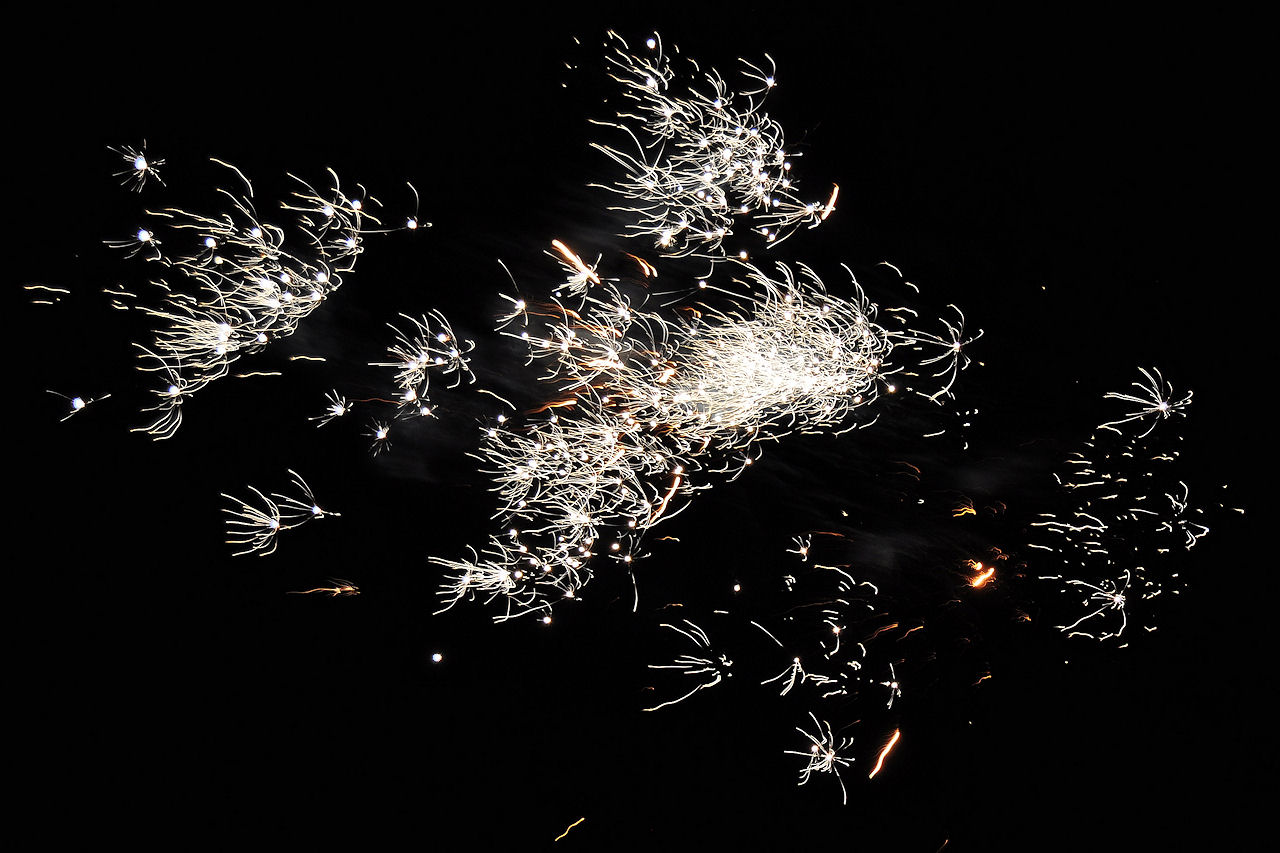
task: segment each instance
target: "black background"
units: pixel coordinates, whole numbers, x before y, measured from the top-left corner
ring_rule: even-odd
[[[1250,218],[1259,84],[1249,56],[1251,22],[1224,17],[1119,17],[1111,10],[1024,13],[823,11],[750,5],[610,20],[543,8],[511,17],[492,6],[423,22],[414,11],[272,12],[226,7],[181,22],[154,8],[94,20],[41,13],[13,25],[34,58],[10,65],[10,344],[18,388],[11,397],[12,554],[16,729],[23,810],[48,843],[120,838],[145,846],[321,843],[458,849],[495,842],[570,849],[1153,849],[1165,843],[1242,839],[1275,760],[1259,695],[1272,589],[1251,492],[1263,469],[1265,282],[1243,262],[1260,231]],[[456,556],[488,531],[485,485],[462,455],[486,406],[459,395],[454,413],[371,459],[358,423],[310,426],[328,388],[356,388],[387,343],[385,321],[438,308],[490,350],[481,377],[501,387],[509,353],[488,332],[508,265],[523,288],[547,286],[557,269],[541,252],[558,236],[587,256],[628,252],[591,181],[608,181],[612,165],[587,147],[604,117],[601,41],[610,26],[637,44],[653,29],[708,67],[771,54],[781,83],[768,105],[799,151],[800,185],[817,198],[840,183],[838,214],[778,250],[843,283],[838,264],[896,263],[936,309],[953,301],[985,332],[959,403],[980,408],[963,461],[897,433],[781,443],[738,483],[718,486],[663,532],[683,539],[639,567],[640,613],[631,613],[630,585],[602,581],[549,627],[525,621],[496,626],[478,604],[437,616],[435,555]],[[867,783],[862,761],[846,773],[850,804],[827,777],[795,788],[798,706],[736,684],[651,715],[648,665],[667,653],[657,609],[678,595],[709,602],[736,580],[776,577],[791,535],[831,523],[814,512],[842,501],[866,510],[875,453],[904,453],[931,473],[930,499],[962,491],[1034,511],[1053,466],[1104,417],[1098,400],[1152,364],[1197,398],[1183,429],[1186,478],[1207,503],[1223,483],[1251,515],[1223,517],[1185,562],[1190,588],[1161,614],[1161,628],[1120,651],[991,628],[982,641],[994,678],[979,691],[908,694],[901,704],[903,739],[880,778]],[[221,381],[194,398],[177,438],[156,444],[135,433],[134,319],[105,308],[101,286],[142,281],[149,271],[101,245],[136,231],[143,208],[212,204],[210,156],[234,163],[253,179],[264,211],[288,188],[287,171],[321,183],[327,166],[381,198],[395,223],[416,185],[430,230],[373,237],[349,282],[293,336],[243,368],[285,371],[285,377]],[[294,467],[342,515],[285,537],[276,556],[232,558],[223,540],[220,492],[282,489]],[[116,146],[145,141],[169,186],[133,194],[118,186]],[[351,600],[286,595],[336,575],[362,587]],[[109,398],[67,421],[51,390]],[[29,305],[30,282],[72,289],[57,307]],[[1005,549],[1019,545],[1017,525],[981,534]],[[857,731],[863,757],[886,732]],[[289,354],[324,355],[325,365],[286,361]],[[851,525],[893,516],[882,506]]]

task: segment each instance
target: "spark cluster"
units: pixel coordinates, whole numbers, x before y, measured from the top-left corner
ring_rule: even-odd
[[[593,558],[601,553],[629,568],[647,530],[681,511],[695,492],[711,487],[713,476],[733,480],[759,456],[761,443],[793,433],[836,432],[892,385],[885,380],[899,369],[886,362],[896,346],[914,353],[930,340],[911,331],[891,331],[876,321],[877,310],[854,280],[846,297],[834,297],[811,269],[778,264],[776,277],[745,263],[736,267],[742,273],[722,288],[701,281],[695,293],[716,298],[670,312],[645,307],[644,294],[600,277],[571,251],[562,262],[569,280],[549,301],[534,305],[508,296],[514,309],[502,319],[503,333],[523,341],[556,397],[518,423],[504,420],[487,426],[477,456],[493,480],[502,531],[469,560],[432,559],[452,571],[443,593],[449,606],[469,594],[503,601],[502,619],[532,610],[543,611],[558,599],[575,597],[591,578]],[[959,357],[948,341],[943,356]]]
[[[810,712],[815,731],[810,732],[799,726],[795,730],[811,743],[807,751],[786,750],[784,754],[800,756],[807,759],[807,765],[800,770],[799,786],[806,784],[813,773],[831,773],[839,781],[842,793],[842,803],[847,804],[847,791],[839,773],[840,767],[851,765],[855,759],[843,757],[842,752],[854,742],[851,738],[835,738],[830,723],[820,720]]]
[[[563,277],[549,294],[537,299],[509,294],[495,332],[519,342],[538,373],[537,406],[488,419],[472,455],[491,482],[493,533],[460,558],[429,557],[442,572],[441,611],[469,599],[496,606],[496,621],[532,614],[548,624],[559,603],[579,597],[604,564],[633,582],[650,530],[682,513],[697,493],[737,478],[760,458],[764,444],[795,434],[841,434],[876,421],[880,396],[903,390],[940,406],[951,398],[974,341],[960,308],[949,304],[940,334],[920,330],[915,308],[877,306],[853,277],[834,294],[811,267],[795,261],[763,269],[725,251],[737,226],[775,246],[802,227],[816,228],[833,212],[838,188],[823,202],[799,197],[782,128],[762,107],[775,82],[773,61],[744,62],[739,86],[685,58],[694,76],[686,83],[656,36],[639,52],[612,33],[616,46],[606,60],[623,106],[603,126],[631,143],[592,143],[624,172],[608,186],[626,223],[622,234],[661,256],[709,261],[712,270],[655,306],[655,266],[634,254],[640,278],[609,278],[558,239],[551,244]],[[160,440],[177,434],[186,398],[228,374],[231,363],[291,333],[353,272],[377,204],[362,187],[348,195],[331,169],[329,186],[317,189],[303,181],[280,208],[291,220],[289,230],[259,219],[249,181],[235,168],[216,160],[244,181],[241,193],[217,189],[229,207],[209,216],[166,207],[115,248],[159,266],[160,305],[135,306],[154,326],[138,368],[158,380],[148,425],[136,429]],[[1192,547],[1208,530],[1184,483],[1166,474],[1179,452],[1155,445],[1156,430],[1190,405],[1156,370],[1142,370],[1131,391],[1105,394],[1126,409],[1097,430],[1057,478],[1066,507],[1035,517],[1030,562],[1074,605],[1055,628],[1070,637],[1123,639],[1134,601],[1149,601],[1179,582],[1163,555]],[[674,706],[735,676],[790,700],[867,705],[881,718],[898,717],[919,679],[925,628],[918,599],[905,617],[898,590],[873,583],[861,567],[830,561],[812,531],[795,536],[788,550],[804,568],[779,577],[788,594],[807,599],[781,616],[739,619],[754,641],[770,641],[766,655],[740,655],[689,619],[661,624],[693,647],[649,668],[678,687],[659,686],[649,712]],[[471,340],[460,338],[442,312],[400,314],[384,357],[368,365],[390,371],[392,389],[386,396],[354,401],[335,389],[311,421],[323,426],[367,402],[392,407],[365,427],[373,454],[390,449],[393,423],[435,415],[432,379],[451,389],[474,382]],[[226,498],[226,540],[235,556],[274,554],[281,533],[327,515],[302,477],[290,469],[291,491]],[[804,759],[799,785],[816,774],[839,776],[854,760],[853,721],[808,711],[807,747],[784,752]],[[994,547],[989,563],[968,559],[944,581],[945,602],[929,602],[929,617],[1004,584],[1004,554]],[[166,163],[127,146],[116,151],[130,168],[117,176],[139,191]],[[294,594],[358,595],[355,583],[335,580]],[[868,776],[878,775],[902,732],[894,729]],[[972,499],[948,508],[952,520],[978,516]],[[75,415],[95,400],[61,395]]]
[[[344,193],[336,173],[329,171],[330,185],[320,191],[295,176],[298,187],[280,208],[292,218],[293,235],[281,227],[261,220],[254,206],[252,186],[236,168],[214,160],[234,172],[244,182],[242,195],[220,188],[217,192],[230,204],[226,210],[208,215],[171,208],[148,214],[153,222],[138,229],[132,239],[107,243],[161,266],[163,273],[149,282],[162,292],[160,305],[138,307],[155,325],[150,343],[136,345],[140,352],[139,370],[157,377],[151,423],[137,429],[158,440],[172,437],[181,425],[184,402],[202,388],[226,375],[232,362],[288,335],[340,285],[362,251],[366,225],[379,223],[366,209],[373,202],[361,187],[355,195]],[[140,153],[139,179],[153,173],[157,161],[147,164]]]
[[[645,51],[633,51],[619,35],[610,33],[617,44],[608,61],[624,104],[612,121],[597,123],[620,133],[630,140],[629,151],[597,142],[592,145],[623,167],[626,175],[608,186],[621,200],[614,208],[628,219],[623,236],[644,239],[665,255],[724,258],[723,240],[734,233],[735,220],[742,219],[769,243],[781,242],[801,226],[816,227],[832,213],[839,188],[834,188],[826,201],[802,200],[796,192],[782,126],[762,110],[765,97],[776,85],[774,62],[766,55],[762,66],[741,59],[743,83],[734,88],[714,69],[703,73],[695,61],[687,60],[696,81],[683,85],[658,36],[648,39]]]
[[[227,543],[238,549],[233,552],[234,557],[257,553],[260,557],[275,553],[278,543],[278,535],[284,531],[297,528],[309,521],[339,514],[320,507],[307,483],[296,471],[289,470],[294,491],[289,494],[273,493],[269,496],[253,486],[247,487],[257,501],[237,498],[227,494],[221,495],[230,502],[224,510],[227,515]]]
[[[1188,484],[1174,480],[1174,466],[1180,454],[1175,441],[1161,441],[1155,431],[1173,415],[1185,415],[1192,398],[1191,391],[1179,397],[1157,369],[1140,369],[1144,381],[1133,383],[1134,393],[1108,392],[1103,398],[1129,404],[1123,417],[1100,424],[1083,448],[1067,457],[1064,473],[1054,474],[1067,506],[1058,511],[1042,513],[1031,525],[1035,533],[1028,547],[1044,554],[1043,560],[1060,568],[1057,573],[1040,575],[1041,580],[1056,581],[1065,595],[1080,602],[1073,615],[1058,626],[1066,635],[1102,640],[1122,639],[1129,622],[1130,604],[1150,601],[1166,591],[1176,596],[1181,585],[1178,572],[1169,566],[1168,555],[1175,550],[1190,550],[1208,530],[1202,509],[1190,506]]]

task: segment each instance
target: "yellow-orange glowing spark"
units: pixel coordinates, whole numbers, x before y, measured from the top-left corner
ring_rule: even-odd
[[[819,221],[825,221],[833,210],[838,195],[839,189],[838,185],[833,184],[833,189],[828,201],[820,217]]]
[[[965,500],[956,506],[953,510],[953,517],[961,517],[967,515],[975,515],[977,514],[971,499],[966,498]]]
[[[896,728],[890,740],[880,753],[876,764],[869,774],[868,778],[874,778],[882,768],[883,762],[900,738],[900,731]]]
[[[899,461],[895,463],[910,469],[913,473],[915,479],[920,480],[921,470],[916,466],[910,463],[903,461]]]
[[[332,587],[322,587],[301,591],[290,591],[286,594],[301,594],[326,593],[333,597],[359,595],[358,587],[348,581],[340,579],[334,579],[330,581],[336,585]]]
[[[600,284],[600,280],[593,270],[584,263],[578,255],[571,250],[563,243],[557,239],[552,241],[552,246],[557,249],[566,260],[572,266],[581,274],[586,276],[597,284]]]
[[[884,632],[892,629],[898,627],[899,622],[894,622],[876,630],[871,636],[867,638],[868,641],[878,636]]]
[[[984,568],[982,562],[972,561],[969,562],[971,568],[980,573],[970,580],[970,585],[975,588],[980,588],[994,575],[995,567]]]
[[[571,829],[575,827],[584,821],[586,817],[581,817],[576,821],[569,825],[562,834],[556,837],[553,841],[559,841],[567,835]]]
[[[680,474],[676,474],[672,485],[665,497],[650,518],[649,523],[651,524],[659,518],[665,510],[670,500],[676,492],[681,483],[682,479]]]
[[[641,258],[630,253],[624,253],[626,256],[631,258],[637,262],[641,269],[643,274],[647,277],[652,277],[656,278],[658,274],[657,270],[650,264]]]
[[[535,414],[555,408],[570,407],[577,405],[578,401],[577,396],[569,399],[557,401],[551,401],[537,408],[528,411],[527,414]]]

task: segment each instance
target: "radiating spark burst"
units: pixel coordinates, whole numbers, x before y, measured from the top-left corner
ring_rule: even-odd
[[[374,420],[370,423],[365,435],[373,440],[370,446],[370,452],[375,456],[390,449],[391,445],[390,436],[390,427],[388,423]]]
[[[686,653],[678,656],[672,664],[651,664],[648,668],[658,670],[675,670],[684,675],[697,679],[698,683],[686,693],[675,699],[669,700],[643,710],[654,711],[681,702],[700,690],[719,684],[723,679],[731,676],[732,661],[725,656],[712,654],[710,640],[703,630],[688,620],[683,620],[685,628],[665,622],[661,626],[675,631],[688,639],[694,644],[696,653],[692,654]]]
[[[558,397],[530,412],[523,422],[486,427],[478,455],[494,482],[501,529],[482,553],[487,565],[432,558],[477,583],[491,584],[496,577],[511,599],[499,619],[549,607],[552,602],[573,596],[591,579],[597,553],[628,565],[648,529],[679,514],[695,492],[711,485],[709,474],[732,481],[756,459],[762,442],[792,434],[837,431],[877,397],[887,378],[900,369],[886,362],[898,344],[909,355],[928,347],[931,339],[908,330],[891,331],[876,323],[876,311],[854,279],[849,297],[832,297],[812,269],[779,265],[776,279],[745,263],[729,286],[702,286],[724,304],[717,307],[705,302],[692,312],[649,310],[643,297],[609,280],[583,291],[581,265],[565,261],[573,303],[555,297],[533,308],[524,300],[509,299],[519,310],[499,322],[504,334],[522,341]],[[454,577],[441,592],[451,605],[468,593]],[[524,318],[518,332],[509,326],[516,317]],[[492,585],[475,590],[488,598]],[[561,255],[579,257],[562,244]]]
[[[847,804],[847,791],[840,776],[839,768],[853,763],[854,759],[845,757],[839,754],[853,744],[853,738],[841,738],[837,740],[833,734],[830,723],[820,720],[810,711],[810,717],[814,725],[813,734],[798,726],[795,730],[809,740],[811,745],[807,751],[784,750],[784,754],[801,756],[807,759],[808,763],[800,772],[800,780],[797,785],[805,785],[813,773],[830,773],[835,776],[841,787],[843,804]]]
[[[222,496],[232,503],[223,509],[227,515],[227,543],[241,550],[232,551],[235,557],[256,553],[260,556],[267,556],[275,552],[278,544],[278,536],[282,531],[298,527],[310,520],[340,514],[325,510],[318,505],[309,486],[297,472],[288,470],[295,493],[287,494],[273,493],[269,496],[253,486],[247,487],[257,500],[252,502],[223,493]]]
[[[1140,407],[1120,419],[1102,424],[1099,428],[1114,427],[1137,420],[1150,418],[1153,420],[1139,438],[1145,437],[1151,433],[1162,419],[1166,419],[1175,414],[1185,415],[1185,410],[1191,403],[1193,392],[1189,391],[1180,398],[1174,393],[1172,384],[1165,381],[1159,370],[1154,368],[1149,371],[1145,368],[1139,368],[1145,381],[1132,383],[1132,387],[1138,390],[1136,394],[1116,392],[1110,392],[1105,395],[1105,399],[1115,399],[1134,404]]]
[[[1056,476],[1064,495],[1071,499],[1066,510],[1042,514],[1031,525],[1035,535],[1028,547],[1040,552],[1054,569],[1038,576],[1041,580],[1055,581],[1069,598],[1085,592],[1079,617],[1066,619],[1057,627],[1069,636],[1105,641],[1122,638],[1134,603],[1151,601],[1167,591],[1177,595],[1180,575],[1168,567],[1168,555],[1176,549],[1190,550],[1209,529],[1201,520],[1204,511],[1189,505],[1189,487],[1182,481],[1164,491],[1159,488],[1179,454],[1177,450],[1163,451],[1155,431],[1174,413],[1185,415],[1192,395],[1177,397],[1158,369],[1139,369],[1145,381],[1132,383],[1143,394],[1109,393],[1103,397],[1141,406],[1120,419],[1101,423],[1084,447],[1067,458],[1064,473]],[[1153,617],[1149,612],[1142,613],[1144,623]]]
[[[1069,579],[1065,581],[1067,586],[1083,590],[1088,593],[1083,603],[1083,607],[1093,609],[1069,625],[1058,626],[1059,630],[1066,632],[1068,636],[1085,636],[1093,639],[1104,640],[1123,635],[1128,622],[1126,610],[1127,601],[1126,596],[1131,580],[1130,572],[1126,569],[1117,580],[1105,579],[1096,585],[1077,579]],[[1105,617],[1112,613],[1116,614],[1119,625],[1112,630],[1094,629],[1092,621],[1099,617]],[[1087,622],[1091,623],[1088,630],[1080,630],[1080,626]]]
[[[318,421],[318,426],[322,426],[334,420],[347,414],[350,410],[350,402],[335,389],[326,395],[327,406],[322,414],[309,419],[313,421]]]
[[[794,192],[791,161],[781,125],[762,110],[764,97],[776,84],[772,59],[766,55],[767,68],[741,59],[743,86],[735,91],[714,69],[704,73],[691,63],[699,79],[676,94],[677,74],[658,37],[648,40],[646,52],[633,52],[620,35],[609,33],[617,44],[609,59],[611,77],[620,87],[625,106],[612,121],[595,123],[622,133],[633,143],[630,152],[597,142],[592,145],[624,168],[627,177],[606,187],[621,198],[616,207],[628,220],[623,236],[647,239],[665,255],[694,255],[715,261],[725,258],[723,240],[734,233],[735,218],[742,218],[771,245],[783,241],[801,226],[816,227],[832,213],[839,188],[833,189],[826,202],[803,200]]]
[[[900,682],[898,681],[893,663],[889,663],[889,679],[879,684],[887,689],[888,693],[886,708],[892,709],[895,699],[902,697],[902,691]]]
[[[219,187],[219,193],[229,201],[229,209],[209,215],[172,208],[149,214],[155,224],[140,228],[131,240],[107,241],[131,257],[141,254],[162,267],[164,276],[152,282],[165,293],[161,305],[136,307],[155,322],[152,342],[140,346],[140,370],[161,376],[160,403],[146,410],[158,413],[149,424],[136,429],[158,439],[170,438],[181,425],[181,403],[225,374],[235,360],[263,349],[273,340],[288,336],[342,283],[344,275],[353,271],[370,224],[379,224],[368,208],[378,203],[361,188],[355,196],[344,192],[336,174],[330,170],[331,185],[322,191],[291,175],[300,187],[280,206],[292,219],[293,243],[283,228],[260,219],[253,202],[253,187],[236,167],[214,159],[244,182],[240,195]],[[142,154],[127,148],[128,155],[144,163],[139,173],[154,176],[155,161],[147,164]],[[170,254],[163,247],[168,244],[186,247]],[[161,226],[169,232],[163,242],[156,232]]]
[[[959,372],[970,363],[964,315],[956,306],[941,335],[907,328],[917,315],[908,307],[886,310],[899,325],[883,324],[855,281],[853,296],[833,297],[807,266],[779,266],[777,276],[727,262],[740,278],[698,283],[711,301],[650,310],[643,294],[606,278],[562,241],[551,243],[567,277],[545,303],[510,296],[498,330],[524,342],[553,392],[534,410],[486,424],[480,457],[494,483],[502,531],[464,560],[431,559],[450,573],[440,592],[448,607],[467,597],[499,602],[504,618],[534,611],[548,625],[552,603],[576,596],[604,561],[630,574],[648,529],[683,512],[695,492],[738,476],[759,457],[761,443],[795,432],[830,432],[858,426],[878,395],[905,388],[936,403],[950,398]],[[677,77],[656,38],[642,57],[622,45],[610,62],[631,108],[609,124],[636,144],[634,153],[596,145],[629,173],[609,188],[622,197],[628,235],[651,241],[660,253],[726,260],[724,242],[743,221],[773,245],[803,226],[816,227],[833,212],[839,187],[822,203],[802,203],[794,194],[780,127],[761,111],[764,95],[776,85],[772,68],[745,63],[747,85],[733,92],[714,71],[680,97],[671,93]],[[142,353],[142,368],[162,379],[153,424],[140,430],[165,439],[179,429],[184,399],[227,372],[227,363],[293,330],[355,262],[367,196],[345,197],[334,187],[285,209],[298,214],[311,247],[305,261],[283,252],[283,230],[258,223],[248,193],[219,218],[170,210],[153,215],[177,235],[141,228],[118,247],[184,273],[196,294],[170,293],[161,309],[143,309],[163,326]],[[1072,571],[1050,576],[1084,603],[1085,615],[1058,627],[1069,635],[1106,639],[1123,635],[1130,603],[1160,593],[1141,566],[1119,568],[1129,555],[1115,553],[1121,523],[1154,524],[1165,540],[1191,548],[1208,530],[1189,506],[1186,484],[1138,496],[1119,510],[1122,478],[1084,455],[1062,487],[1085,498],[1072,514],[1044,515],[1033,547],[1057,552]],[[840,567],[812,563],[815,573],[837,580],[833,591],[807,612],[813,641],[801,657],[758,622],[751,621],[792,658],[781,672],[760,682],[800,696],[813,684],[825,699],[865,692],[891,709],[902,693],[894,662],[874,654],[924,628],[890,620],[875,586]],[[409,321],[388,350],[396,380],[398,415],[428,414],[429,370],[475,383],[466,355],[474,344],[457,340],[444,317],[434,312]],[[251,501],[229,498],[228,540],[245,554],[274,552],[279,532],[327,514],[292,470],[300,496],[254,492]],[[694,651],[651,669],[675,671],[697,683],[683,695],[645,710],[653,711],[682,701],[732,675],[733,663],[696,624],[663,624],[693,643]],[[1158,371],[1144,371],[1136,393],[1105,395],[1139,407],[1100,428],[1122,435],[1128,424],[1155,426],[1187,407],[1192,395],[1178,399]],[[785,751],[809,759],[799,784],[813,772],[835,772],[849,764],[828,723],[811,712],[810,751]],[[277,263],[258,293],[237,291],[243,273]],[[349,413],[353,402],[333,390],[319,425]],[[184,237],[195,229],[201,248],[175,261],[165,251]],[[290,594],[357,595],[356,586],[335,578],[331,584]],[[389,448],[389,422],[372,422],[373,453]],[[133,161],[135,190],[164,162]],[[984,587],[996,570],[975,561],[970,586]],[[805,534],[788,551],[808,564],[813,536]],[[896,729],[867,778],[874,778],[901,735]],[[649,286],[658,268],[629,252]],[[355,229],[326,224],[335,217],[352,219]],[[968,499],[954,515],[977,515]],[[928,388],[909,388],[903,378],[917,378]],[[86,401],[66,396],[76,414]],[[1132,439],[1121,455],[1139,452]],[[417,228],[416,210],[403,227]]]
[[[158,169],[165,164],[165,160],[161,159],[148,158],[145,152],[146,146],[145,140],[142,145],[136,149],[131,146],[124,145],[119,148],[108,148],[119,156],[129,166],[125,170],[115,173],[117,177],[123,177],[122,185],[129,187],[134,191],[141,192],[148,180],[153,180],[163,186],[164,182],[160,176]]]
[[[395,335],[395,343],[387,349],[391,361],[375,362],[371,366],[395,368],[396,395],[400,407],[396,417],[431,414],[430,399],[428,394],[430,371],[453,377],[448,389],[456,388],[466,378],[472,385],[476,381],[467,356],[475,347],[474,341],[458,339],[447,319],[439,311],[433,311],[417,319],[404,314],[399,315],[408,322],[408,327],[404,329],[388,323]]]

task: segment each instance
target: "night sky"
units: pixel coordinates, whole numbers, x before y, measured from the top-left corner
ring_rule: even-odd
[[[1241,261],[1255,239],[1239,203],[1257,179],[1249,114],[1257,76],[1236,41],[1249,22],[1038,11],[1025,17],[738,6],[720,16],[670,7],[642,20],[538,13],[512,19],[490,6],[423,29],[411,12],[291,15],[226,8],[181,25],[163,14],[68,24],[36,13],[19,29],[41,57],[9,71],[27,82],[11,93],[9,336],[13,346],[11,564],[19,704],[25,720],[12,742],[39,757],[18,767],[24,806],[47,842],[113,839],[180,850],[208,839],[324,847],[349,833],[361,847],[570,849],[1126,850],[1243,838],[1275,759],[1261,697],[1273,572],[1260,555],[1263,410],[1264,281]],[[804,196],[841,188],[835,215],[757,259],[808,262],[839,296],[848,263],[876,301],[909,299],[926,316],[954,302],[983,333],[948,411],[892,401],[869,430],[779,441],[736,483],[718,483],[660,529],[635,573],[639,591],[606,570],[547,627],[531,619],[493,625],[494,608],[472,601],[439,616],[437,556],[455,558],[488,535],[493,502],[468,452],[492,403],[463,389],[439,397],[440,417],[399,433],[389,453],[371,456],[363,414],[315,428],[330,388],[361,398],[386,392],[378,369],[397,314],[441,310],[476,347],[479,384],[537,396],[518,347],[491,332],[510,271],[525,292],[550,289],[560,271],[544,253],[554,237],[618,270],[630,251],[664,267],[651,247],[620,239],[606,184],[617,167],[588,146],[610,115],[601,41],[611,27],[638,46],[651,31],[728,78],[738,57],[775,59],[779,83],[766,108],[786,129]],[[936,659],[888,713],[873,701],[831,707],[740,679],[651,714],[640,709],[688,689],[646,668],[680,651],[658,623],[724,606],[781,615],[793,535],[839,527],[867,573],[892,581],[906,613],[926,614],[938,579],[990,546],[1027,561],[1027,520],[1060,505],[1051,474],[1111,414],[1101,395],[1127,388],[1145,365],[1196,396],[1188,416],[1167,422],[1193,502],[1205,509],[1213,532],[1176,561],[1186,590],[1153,603],[1154,633],[1132,632],[1128,649],[1053,632],[1049,586],[1004,584],[936,631]],[[232,367],[284,375],[218,381],[193,398],[177,436],[161,443],[133,433],[147,385],[133,368],[143,317],[109,309],[103,286],[140,287],[152,270],[103,244],[135,233],[145,209],[211,209],[227,177],[208,157],[233,163],[252,179],[264,220],[297,174],[320,186],[327,166],[380,199],[392,224],[413,210],[412,181],[431,229],[369,236],[355,272],[295,334]],[[343,514],[284,534],[273,556],[230,556],[220,493],[284,490],[290,468],[304,474],[322,504]],[[858,761],[842,773],[850,802],[826,775],[797,788],[796,731],[810,709],[849,727]],[[118,146],[145,142],[167,186],[120,187]],[[356,598],[286,595],[337,577],[360,586]],[[1000,518],[952,519],[950,508],[963,498],[1009,508]],[[866,767],[895,726],[903,738],[874,781]],[[62,424],[66,401],[47,392],[104,398]],[[72,291],[53,306],[31,304],[33,282]],[[895,290],[879,261],[893,262],[922,293]],[[908,486],[893,477],[899,460],[923,472]],[[919,437],[942,423],[953,431],[939,441]]]

